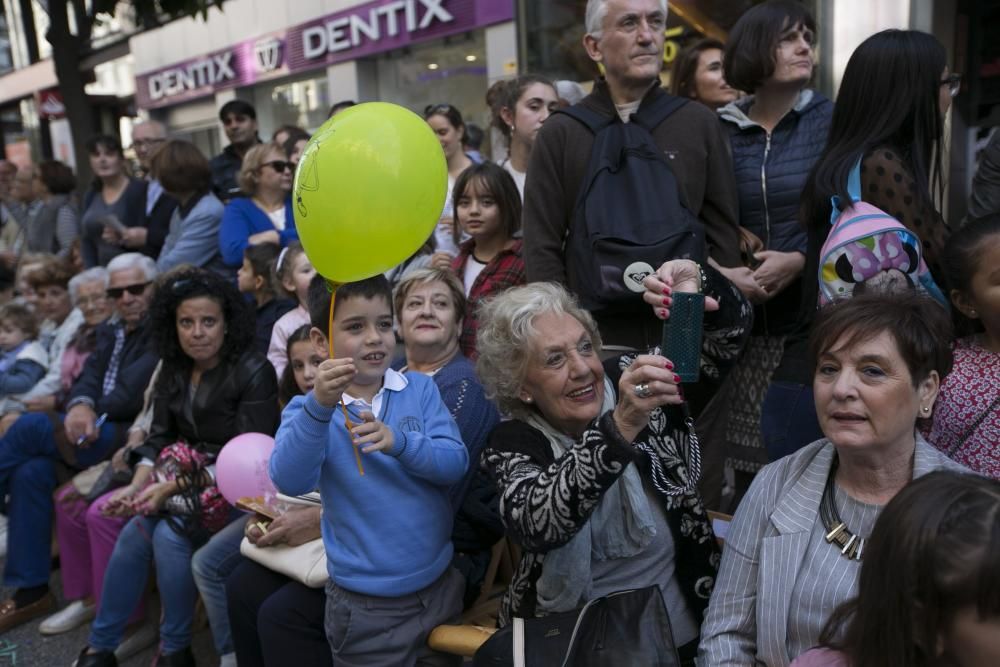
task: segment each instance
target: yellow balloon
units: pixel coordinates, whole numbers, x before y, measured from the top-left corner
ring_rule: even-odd
[[[356,281],[387,271],[413,254],[430,236],[442,212],[447,189],[447,166],[440,143],[424,120],[409,110],[394,104],[374,102],[357,105],[339,113],[322,125],[303,150],[293,184],[295,224],[306,253],[316,270],[327,279],[339,283]]]

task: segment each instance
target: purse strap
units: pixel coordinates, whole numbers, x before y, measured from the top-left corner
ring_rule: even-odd
[[[526,663],[525,648],[525,622],[523,618],[518,617],[514,617],[513,622],[513,667],[525,667]]]

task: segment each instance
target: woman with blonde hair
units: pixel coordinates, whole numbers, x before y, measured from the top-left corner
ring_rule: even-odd
[[[245,196],[232,199],[225,207],[218,239],[223,260],[228,267],[238,268],[242,263],[244,250],[250,245],[273,243],[284,247],[291,241],[298,239],[292,210],[290,193],[293,179],[293,163],[288,160],[284,148],[274,143],[256,145],[249,150],[244,158],[238,177],[240,188]]]

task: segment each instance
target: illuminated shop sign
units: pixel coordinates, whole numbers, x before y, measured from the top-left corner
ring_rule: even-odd
[[[263,81],[404,47],[408,45],[461,33],[514,19],[514,0],[378,0],[310,21],[284,30],[241,42],[225,49],[137,76],[136,96],[138,106],[146,109],[161,107],[213,94],[216,90],[251,85]]]

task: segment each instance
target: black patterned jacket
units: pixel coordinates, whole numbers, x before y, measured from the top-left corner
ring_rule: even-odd
[[[642,474],[649,474],[650,458],[622,438],[609,413],[595,420],[575,444],[557,459],[545,435],[519,419],[502,423],[494,429],[482,459],[495,479],[500,497],[500,510],[508,538],[520,546],[523,554],[501,603],[498,625],[507,625],[514,616],[528,618],[544,615],[537,607],[536,583],[540,577],[546,553],[566,544],[582,529],[608,489],[613,485],[629,462],[635,462]],[[696,492],[672,496],[658,493],[675,541],[675,572],[689,607],[700,624],[713,588],[721,556],[707,515]],[[752,321],[752,308],[739,291],[717,273],[707,268],[706,292],[720,300],[720,311],[706,314],[703,348],[703,369],[711,379],[719,380],[737,359],[749,334]],[[650,444],[673,483],[687,487],[690,438],[679,408],[654,409],[646,429],[635,439]],[[634,354],[615,360],[607,372],[615,387],[622,371],[634,360]]]

